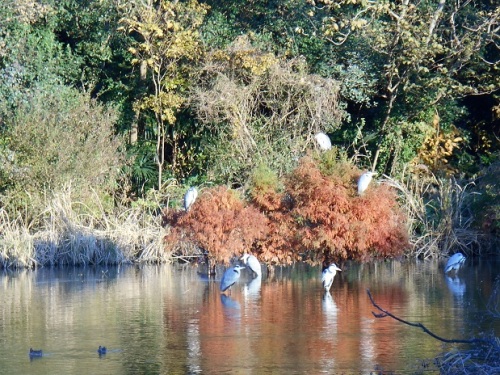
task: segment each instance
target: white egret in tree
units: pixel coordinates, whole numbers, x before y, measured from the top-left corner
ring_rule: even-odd
[[[357,184],[358,188],[358,194],[361,196],[368,187],[371,181],[373,176],[377,174],[378,173],[369,171],[362,174],[359,179]]]
[[[325,151],[331,149],[332,145],[329,136],[322,132],[320,132],[315,135],[315,138],[321,150]]]
[[[186,193],[184,197],[184,207],[187,212],[189,208],[193,203],[194,203],[197,197],[198,193],[196,187],[190,187]]]

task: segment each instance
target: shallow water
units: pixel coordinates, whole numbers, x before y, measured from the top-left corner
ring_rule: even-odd
[[[469,260],[456,278],[445,277],[442,266],[434,262],[379,262],[363,265],[352,263],[342,265],[343,271],[337,274],[330,293],[324,294],[321,287],[320,269],[303,265],[276,269],[272,275],[265,271],[262,279],[253,279],[248,271],[243,270],[240,282],[233,287],[230,295],[220,295],[218,282],[199,275],[197,267],[172,265],[134,267],[40,269],[36,271],[4,272],[0,275],[0,374],[7,374],[262,374],[320,374],[369,374],[374,368],[397,373],[436,372],[431,361],[435,356],[450,348],[419,330],[388,318],[377,319],[372,314],[375,309],[366,294],[367,288],[381,307],[406,320],[420,323],[444,338],[469,338],[488,331],[500,336],[500,322],[486,313],[486,306],[500,268],[499,260]],[[42,358],[29,359],[29,348],[44,350]],[[106,346],[109,352],[102,357],[97,354],[98,345]]]

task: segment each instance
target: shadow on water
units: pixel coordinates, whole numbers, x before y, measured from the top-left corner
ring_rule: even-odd
[[[41,269],[34,271],[4,272],[0,275],[0,326],[1,334],[0,369],[7,374],[54,374],[85,373],[99,374],[242,373],[367,373],[377,368],[398,373],[422,371],[421,362],[429,361],[444,350],[442,344],[418,330],[389,319],[376,319],[366,292],[368,288],[379,305],[404,319],[423,324],[440,336],[448,338],[467,338],[487,332],[500,336],[500,323],[485,312],[495,279],[499,273],[499,259],[483,261],[471,259],[455,277],[444,276],[442,264],[434,262],[376,262],[368,264],[344,263],[329,292],[324,292],[321,283],[321,268],[304,265],[276,268],[273,273],[254,278],[248,270],[243,270],[240,279],[227,295],[219,292],[221,270],[215,278],[201,276],[196,267],[179,265]],[[44,356],[30,362],[29,347],[43,350]],[[98,357],[98,345],[107,346],[107,353]],[[426,374],[437,370],[426,368]]]

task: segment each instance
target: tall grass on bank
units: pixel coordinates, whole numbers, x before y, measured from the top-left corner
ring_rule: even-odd
[[[37,228],[31,228],[24,224],[21,218],[10,219],[4,211],[0,209],[0,266],[6,268],[32,268],[37,266],[115,264],[137,262],[163,262],[170,260],[170,255],[164,252],[163,243],[164,234],[161,224],[161,217],[152,215],[140,208],[129,208],[109,214],[102,207],[96,195],[93,200],[92,208],[79,202],[72,202],[70,189],[54,196],[42,214]]]
[[[470,191],[475,184],[471,182],[462,185],[453,178],[447,179],[439,179],[433,175],[429,178],[409,177],[400,181],[385,176],[384,182],[399,190],[402,206],[407,213],[410,242],[412,246],[409,255],[423,259],[449,255],[451,251],[459,250],[467,254],[474,252],[480,252],[483,246],[481,236],[477,230],[472,227],[474,217],[470,206],[472,201],[471,196],[476,193]]]
[[[28,226],[24,223],[21,217],[11,220],[3,209],[0,209],[0,266],[4,268],[26,268],[31,267],[35,264],[34,255],[33,237],[29,230]]]

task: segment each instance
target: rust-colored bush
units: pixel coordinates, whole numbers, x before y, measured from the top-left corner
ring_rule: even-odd
[[[327,172],[318,168],[318,163],[309,158],[304,158],[297,169],[284,181],[284,192],[278,192],[269,184],[254,184],[250,193],[252,203],[247,205],[233,192],[222,187],[206,190],[187,213],[171,213],[166,218],[172,229],[166,241],[172,246],[186,240],[207,251],[212,260],[226,263],[235,255],[239,255],[246,251],[254,253],[262,262],[270,264],[289,264],[301,260],[317,263],[350,259],[367,260],[373,257],[390,257],[402,254],[408,244],[407,232],[404,216],[398,207],[396,194],[389,186],[373,182],[362,196],[358,196],[356,182],[361,173],[343,163],[331,164]]]
[[[356,195],[356,182],[359,174],[349,182],[342,176],[333,173],[328,176],[324,175],[313,161],[305,158],[297,169],[290,176],[286,185],[287,190],[296,204],[292,212],[301,225],[294,237],[299,239],[299,252],[307,254],[312,261],[318,262],[325,258],[337,260],[348,259],[365,260],[371,257],[382,257],[400,255],[408,245],[407,232],[403,216],[398,207],[395,193],[388,186],[372,183],[364,196]],[[349,170],[342,168],[344,172]]]
[[[250,250],[257,239],[265,238],[268,231],[267,218],[254,207],[245,204],[238,196],[236,192],[223,187],[218,187],[204,191],[187,213],[172,212],[166,215],[165,220],[171,227],[171,231],[166,238],[167,247],[174,249],[181,241],[193,243],[198,247],[208,252],[208,257],[216,262],[227,264],[233,256],[238,255]]]
[[[288,264],[300,259],[314,263],[337,261],[348,259],[367,260],[373,257],[386,257],[400,255],[408,245],[407,231],[404,218],[398,207],[395,191],[385,185],[378,185],[374,182],[363,196],[357,196],[356,182],[361,173],[345,163],[335,162],[327,158],[327,164],[305,157],[298,167],[285,181],[285,192],[281,194],[267,190],[261,194],[252,194],[253,203],[266,212],[269,229],[267,238],[257,241],[255,248],[261,260],[269,263]]]
[[[265,165],[262,164],[253,170],[251,180],[249,193],[253,204],[261,211],[265,213],[273,211],[279,210],[282,204],[283,195],[278,193],[277,192],[279,184],[278,176]]]
[[[294,234],[294,228],[299,228],[292,215],[287,212],[281,211],[268,213],[268,236],[255,242],[254,253],[256,253],[260,260],[267,264],[273,264],[278,265],[287,264],[291,264],[302,259],[302,257],[297,250],[299,247],[297,242],[298,238]]]

